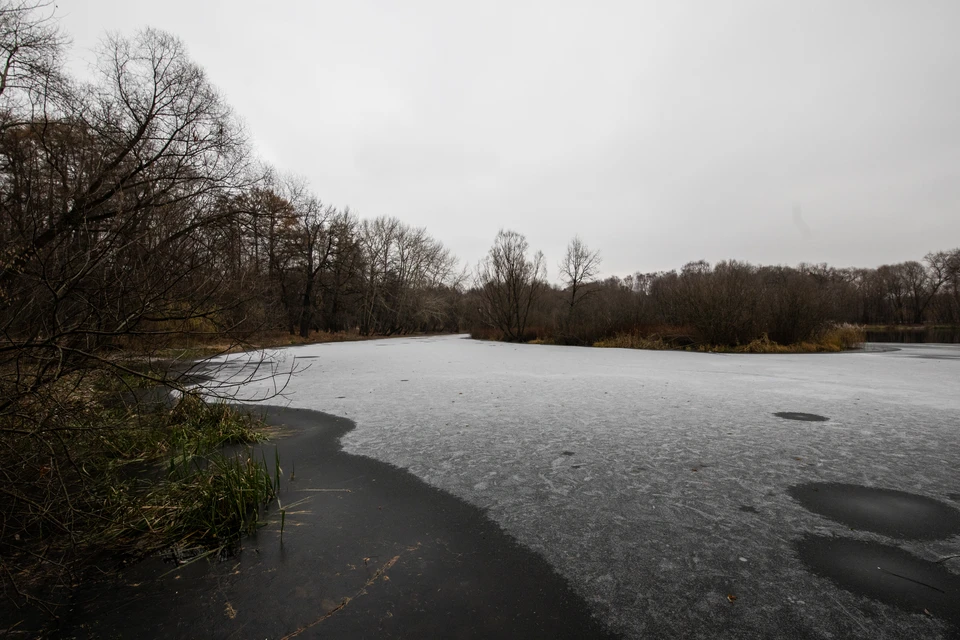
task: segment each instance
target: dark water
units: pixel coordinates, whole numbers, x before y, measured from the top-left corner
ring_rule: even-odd
[[[616,638],[592,616],[590,606],[542,557],[524,547],[492,521],[483,510],[431,486],[406,471],[378,461],[342,451],[339,439],[356,425],[349,420],[314,411],[261,406],[269,423],[289,431],[267,447],[276,446],[286,466],[280,499],[287,507],[282,538],[275,507],[268,512],[269,523],[246,541],[240,555],[218,562],[204,560],[175,566],[155,557],[84,582],[75,597],[75,606],[60,619],[55,638],[377,638]],[[4,628],[0,609],[0,638]]]
[[[828,421],[829,418],[815,414],[796,412],[777,412],[772,414],[783,419],[802,421],[819,422]]]
[[[917,614],[932,615],[954,625],[953,631],[960,632],[960,577],[939,562],[923,558],[895,546],[857,539],[852,535],[826,536],[808,534],[794,543],[798,558],[815,574],[829,579],[843,589],[872,598]],[[789,488],[788,493],[808,509],[851,528],[907,540],[929,540],[950,538],[960,533],[960,511],[947,504],[928,497],[896,490],[837,483],[808,483]]]
[[[960,578],[941,564],[923,559],[897,547],[875,542],[829,536],[808,535],[794,543],[798,556],[814,573],[830,580],[842,588],[920,615],[932,615],[954,625],[954,632],[960,630]]]
[[[788,493],[807,509],[857,530],[871,531],[890,537],[913,540],[927,540],[948,538],[960,533],[960,512],[952,506],[925,496],[890,489],[838,483],[807,483],[788,488]]]
[[[895,329],[875,331],[866,331],[867,342],[898,343],[944,343],[953,344],[960,343],[960,325],[950,327],[927,327],[912,329]]]

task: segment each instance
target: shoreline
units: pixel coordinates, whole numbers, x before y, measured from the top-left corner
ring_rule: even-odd
[[[550,638],[615,637],[592,615],[589,606],[542,557],[518,543],[479,509],[389,464],[343,452],[339,439],[355,427],[353,421],[317,411],[261,405],[247,408],[264,416],[269,427],[281,427],[291,434],[257,448],[266,451],[278,447],[284,478],[279,499],[286,509],[282,544],[277,506],[270,507],[265,528],[243,542],[244,549],[233,559],[173,566],[155,557],[119,570],[115,577],[81,587],[73,608],[55,632],[77,638],[122,635],[181,637],[309,637],[320,633],[334,637],[537,637]]]

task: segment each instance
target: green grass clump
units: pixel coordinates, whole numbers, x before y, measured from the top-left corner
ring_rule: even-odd
[[[221,550],[235,544],[243,534],[251,533],[261,524],[260,511],[277,493],[279,472],[272,476],[264,462],[256,460],[250,448],[234,455],[226,455],[219,451],[200,457],[186,451],[170,460],[166,477],[154,483],[148,491],[127,490],[119,501],[119,517],[115,518],[109,532],[113,538],[126,543],[143,553],[168,547],[216,549]]]
[[[207,402],[196,394],[184,394],[173,408],[159,406],[99,407],[88,416],[90,438],[74,445],[83,452],[85,483],[94,501],[99,496],[98,518],[87,523],[86,538],[89,545],[112,548],[120,552],[140,555],[171,547],[221,550],[236,543],[243,534],[252,532],[260,523],[261,508],[274,498],[279,487],[279,459],[276,463],[273,477],[265,460],[257,460],[249,445],[264,441],[263,425],[257,418],[222,402]],[[224,452],[224,448],[232,446],[240,450]]]
[[[259,421],[243,411],[221,402],[207,402],[195,394],[187,393],[170,410],[159,406],[97,407],[88,417],[89,422],[96,425],[96,442],[87,443],[88,454],[94,458],[104,456],[113,460],[115,464],[150,461],[168,458],[186,449],[203,455],[225,445],[258,443],[264,439]]]
[[[262,433],[257,430],[258,422],[250,415],[222,402],[209,403],[195,395],[187,394],[179,402],[172,413],[172,427],[168,440],[174,449],[195,447],[212,448],[228,444],[244,444],[260,442],[263,438]]]
[[[104,471],[101,480],[117,483],[108,502],[113,508],[107,536],[142,551],[150,551],[169,545],[218,548],[234,544],[242,534],[253,532],[260,520],[260,508],[275,496],[279,486],[279,458],[272,477],[264,460],[256,460],[249,446],[230,455],[221,450],[228,445],[249,445],[264,440],[259,421],[252,416],[224,403],[208,403],[198,396],[186,393],[173,409],[150,413],[138,412],[124,426],[105,432],[101,438],[114,444],[111,450],[118,458],[113,466],[117,471],[129,463],[162,462],[160,469],[140,466],[138,473],[117,474]]]

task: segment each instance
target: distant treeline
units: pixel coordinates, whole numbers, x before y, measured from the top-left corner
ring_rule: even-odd
[[[737,261],[725,261],[712,265],[702,261],[689,263],[678,271],[658,272],[595,280],[600,264],[600,253],[590,251],[578,237],[573,240],[559,266],[563,282],[560,286],[546,283],[544,255],[531,252],[523,235],[503,231],[477,270],[473,289],[467,295],[475,300],[469,305],[471,330],[478,337],[528,341],[536,339],[564,344],[590,344],[619,334],[654,335],[683,346],[689,344],[726,346],[743,345],[764,337],[783,345],[812,341],[834,324],[960,324],[960,249],[929,253],[922,259],[872,269],[836,268],[827,265],[759,266]]]

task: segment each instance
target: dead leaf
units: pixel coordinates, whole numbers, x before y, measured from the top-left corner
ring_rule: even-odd
[[[727,597],[728,601],[732,603],[736,601],[737,600],[737,596],[732,594],[728,594]]]

